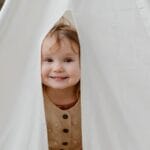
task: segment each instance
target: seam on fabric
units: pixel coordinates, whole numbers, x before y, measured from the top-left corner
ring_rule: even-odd
[[[143,19],[144,24],[147,32],[150,37],[150,2],[147,1],[149,0],[136,0],[136,3],[137,7],[142,19]]]

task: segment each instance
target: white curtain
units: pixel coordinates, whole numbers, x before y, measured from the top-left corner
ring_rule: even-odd
[[[83,150],[150,150],[150,56],[150,5],[148,0],[54,0],[6,0],[1,12],[0,13],[0,150],[48,150],[46,127],[45,121],[42,92],[41,88],[40,65],[40,57],[41,43],[45,35],[57,20],[63,15],[65,11],[70,10],[77,28],[79,34],[81,46],[81,57],[82,75],[81,84],[82,118]]]

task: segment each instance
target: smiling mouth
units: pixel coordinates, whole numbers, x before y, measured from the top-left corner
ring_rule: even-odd
[[[57,80],[63,80],[68,78],[70,77],[56,77],[50,76],[50,78]]]

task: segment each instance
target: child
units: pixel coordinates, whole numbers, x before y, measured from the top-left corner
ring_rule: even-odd
[[[51,150],[82,150],[81,133],[81,121],[80,98],[80,48],[78,36],[76,31],[74,27],[65,18],[61,18],[61,19],[50,31],[46,36],[43,41],[41,51],[41,72],[43,88],[44,99],[46,119],[47,123],[48,138],[49,148]]]

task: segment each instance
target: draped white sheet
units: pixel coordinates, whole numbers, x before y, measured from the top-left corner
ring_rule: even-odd
[[[148,0],[71,0],[31,0],[6,0],[3,8],[0,14],[0,150],[48,150],[46,129],[42,95],[41,88],[40,65],[40,49],[42,40],[46,34],[56,21],[63,15],[66,10],[71,10],[74,20],[78,30],[81,44],[81,55],[82,77],[81,81],[82,105],[82,118],[83,150],[150,150],[150,56],[150,5]]]

